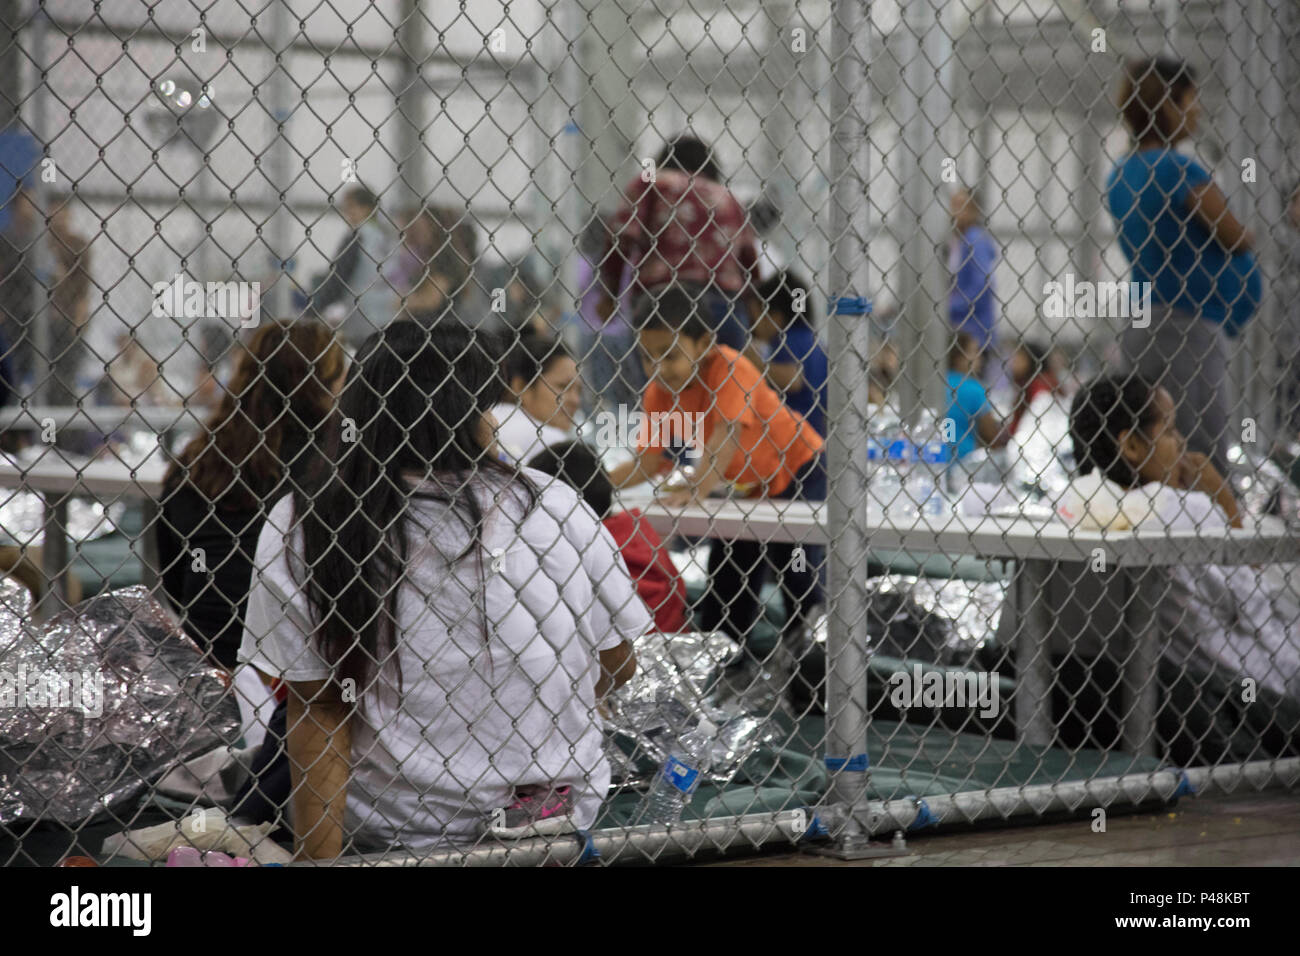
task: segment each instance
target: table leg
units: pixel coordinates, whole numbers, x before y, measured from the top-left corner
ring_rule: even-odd
[[[141,561],[141,581],[155,595],[159,594],[158,587],[161,571],[157,540],[157,523],[160,518],[160,509],[157,502],[147,496],[142,502],[143,526],[140,538],[137,542],[137,552]]]
[[[36,620],[47,620],[67,606],[67,575],[69,571],[67,532],[69,498],[66,494],[48,493],[43,496],[44,526],[42,552],[42,569],[47,591],[36,609]]]
[[[1132,642],[1128,660],[1122,664],[1122,703],[1121,738],[1126,752],[1146,756],[1157,756],[1156,717],[1158,702],[1157,674],[1159,651],[1157,604],[1144,595],[1140,583],[1144,575],[1155,576],[1160,573],[1158,568],[1132,568],[1124,571],[1126,583],[1125,625]]]
[[[1051,708],[1052,673],[1049,640],[1051,620],[1046,604],[1048,584],[1054,569],[1054,563],[1046,560],[1025,560],[1018,563],[1014,579],[1016,599],[1015,606],[1020,614],[1016,639],[1016,723],[1022,742],[1037,747],[1049,746],[1053,739]]]

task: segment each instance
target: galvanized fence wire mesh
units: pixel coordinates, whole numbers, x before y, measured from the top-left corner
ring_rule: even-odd
[[[1300,7],[1282,0],[1227,2],[679,3],[555,2],[437,8],[412,0],[158,6],[0,0],[8,41],[0,51],[0,267],[4,568],[0,678],[0,861],[46,865],[71,854],[185,862],[186,846],[269,863],[298,859],[340,865],[644,863],[702,853],[801,845],[847,856],[900,851],[915,830],[1071,812],[1104,833],[1106,815],[1208,789],[1293,785],[1300,774],[1300,132]]]

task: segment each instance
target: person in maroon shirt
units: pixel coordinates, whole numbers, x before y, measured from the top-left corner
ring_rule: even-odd
[[[686,589],[659,536],[637,509],[611,512],[613,489],[604,470],[592,451],[578,440],[551,446],[531,459],[526,466],[565,482],[575,489],[601,520],[618,547],[639,595],[653,616],[656,630],[667,633],[678,633],[685,629],[687,620]]]
[[[634,311],[640,299],[674,285],[689,291],[695,299],[705,301],[714,320],[718,343],[743,352],[749,343],[749,325],[742,301],[759,283],[757,242],[745,208],[727,188],[709,147],[693,136],[681,135],[663,149],[652,174],[640,174],[624,189],[624,202],[612,221],[610,238],[600,260],[603,295],[597,310],[606,322],[614,309],[613,290],[618,290],[625,265],[633,272],[630,289]]]

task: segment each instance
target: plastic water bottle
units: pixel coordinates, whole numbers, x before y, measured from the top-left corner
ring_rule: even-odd
[[[930,412],[922,412],[913,431],[915,457],[909,474],[907,487],[910,509],[915,514],[921,517],[940,517],[948,509],[944,492],[945,475],[950,455],[948,446],[944,440],[935,417]]]
[[[948,505],[943,488],[943,478],[948,458],[947,447],[942,443],[928,441],[917,447],[917,458],[910,477],[909,496],[915,508],[915,513],[921,517],[939,517],[945,513]]]
[[[908,463],[910,444],[902,431],[899,416],[889,407],[871,406],[869,411],[868,432],[868,510],[883,513],[900,505],[903,488],[903,479]]]
[[[711,763],[711,745],[717,729],[709,720],[703,718],[694,729],[681,736],[657,774],[637,814],[635,824],[665,824],[679,821],[686,806],[692,798],[703,774],[707,772]]]
[[[915,449],[909,437],[904,432],[893,435],[884,448],[884,455],[877,482],[877,495],[881,501],[886,512],[897,515],[901,511],[910,511],[906,494],[913,468]]]

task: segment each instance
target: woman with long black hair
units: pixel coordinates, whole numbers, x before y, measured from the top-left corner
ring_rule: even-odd
[[[428,329],[400,320],[365,342],[342,397],[343,442],[336,478],[315,496],[295,495],[277,504],[261,539],[241,658],[289,682],[288,750],[295,780],[292,813],[299,854],[312,859],[401,846],[411,850],[472,840],[490,820],[501,834],[547,833],[592,824],[611,778],[595,713],[599,698],[629,677],[635,665],[630,642],[651,624],[607,531],[574,491],[536,471],[511,469],[494,458],[489,407],[495,397],[498,371],[472,332],[449,325]]]

